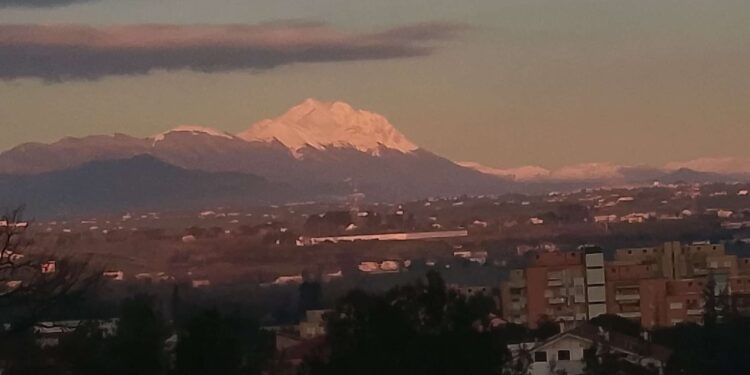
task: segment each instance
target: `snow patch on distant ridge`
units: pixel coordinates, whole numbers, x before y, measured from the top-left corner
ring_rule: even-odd
[[[154,140],[154,143],[160,142],[164,140],[168,134],[173,133],[189,133],[193,135],[206,135],[225,138],[228,139],[235,139],[235,137],[230,134],[216,129],[205,127],[193,125],[183,125],[174,128],[168,131],[161,133],[150,138]]]

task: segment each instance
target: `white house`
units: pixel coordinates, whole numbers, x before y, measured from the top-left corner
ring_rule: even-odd
[[[513,355],[514,363],[525,362],[528,366],[528,373],[532,375],[546,375],[560,373],[571,375],[584,374],[585,367],[584,354],[587,349],[595,350],[599,353],[607,352],[619,355],[627,364],[653,370],[655,374],[662,374],[672,352],[670,349],[647,342],[642,339],[614,332],[607,332],[596,326],[589,324],[584,324],[554,336],[542,342],[517,345],[508,348]]]

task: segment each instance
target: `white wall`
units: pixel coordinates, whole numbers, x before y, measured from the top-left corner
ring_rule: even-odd
[[[583,358],[583,353],[590,345],[589,343],[573,337],[565,337],[541,349],[532,352],[532,360],[534,357],[534,352],[539,351],[543,351],[547,353],[547,362],[534,362],[530,367],[531,375],[549,375],[552,369],[550,365],[554,364],[554,371],[563,370],[569,375],[576,375],[583,374],[584,365]],[[562,361],[557,358],[559,350],[568,350],[570,353],[570,360]]]

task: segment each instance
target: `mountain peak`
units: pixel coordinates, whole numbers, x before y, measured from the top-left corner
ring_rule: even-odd
[[[168,134],[175,133],[189,133],[193,135],[206,135],[225,138],[230,139],[234,139],[234,136],[225,132],[215,129],[201,126],[193,125],[182,125],[151,137],[154,141],[154,143],[158,142],[163,141]]]
[[[321,150],[329,147],[352,148],[377,155],[381,147],[407,153],[419,148],[411,142],[381,115],[363,110],[356,109],[347,103],[339,101],[327,102],[310,98],[295,106],[277,118],[263,120],[251,126],[247,131],[240,133],[239,137],[247,141],[278,141],[288,147],[296,156],[300,156],[300,150],[306,147],[310,147]]]
[[[347,103],[342,101],[323,101],[313,98],[308,98],[291,108],[288,112],[308,112],[312,110],[325,110],[339,113],[356,112],[357,110]]]

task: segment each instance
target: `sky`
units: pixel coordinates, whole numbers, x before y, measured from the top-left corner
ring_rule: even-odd
[[[470,160],[498,168],[535,164],[550,168],[585,162],[662,165],[669,162],[707,157],[750,157],[750,0],[735,0],[299,0],[0,0],[0,151],[28,141],[50,142],[66,136],[119,133],[146,137],[186,123],[240,133],[258,120],[276,116],[306,98],[343,101],[384,115],[415,144],[456,161]]]

